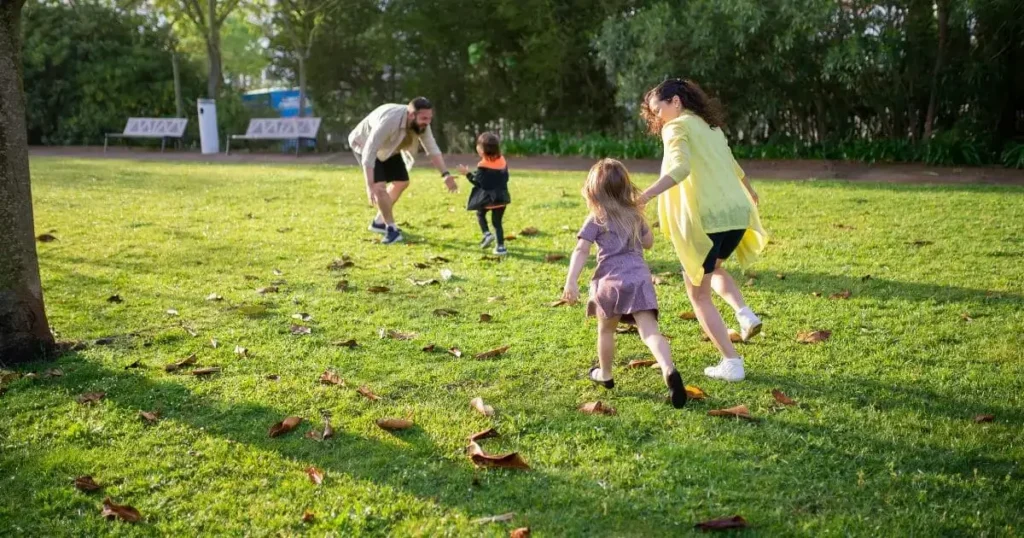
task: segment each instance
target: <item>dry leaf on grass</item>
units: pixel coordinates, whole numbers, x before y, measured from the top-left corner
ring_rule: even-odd
[[[470,405],[476,410],[485,416],[493,416],[494,410],[492,406],[486,405],[481,397],[477,397],[470,400]]]
[[[136,360],[131,363],[125,366],[124,368],[125,370],[137,368],[142,368],[143,366],[141,360]]]
[[[923,240],[916,240],[909,243],[908,244],[912,246],[923,247],[921,246],[926,246],[934,244],[934,242],[933,241]]]
[[[276,374],[266,375],[265,379],[271,381],[278,381],[280,380],[280,376]]]
[[[351,349],[356,347],[359,345],[355,339],[349,339],[342,341],[336,341],[332,343],[333,346],[338,347],[346,347]]]
[[[315,517],[314,513],[308,510],[305,510],[302,517],[302,521],[305,523],[309,523],[314,521]]]
[[[530,237],[528,236],[535,236],[539,234],[539,230],[535,227],[530,226],[520,231],[519,235]]]
[[[390,291],[389,287],[381,286],[374,286],[367,288],[367,291],[375,294],[386,293]]]
[[[974,320],[973,319],[969,314],[968,312],[962,312],[960,316],[962,320],[966,322],[970,322]]]
[[[504,301],[505,297],[503,296],[492,296],[494,297],[490,297],[486,300],[490,303],[492,303]]]
[[[787,276],[781,273],[777,273],[776,278],[779,280],[785,280],[786,277]]]
[[[688,399],[695,400],[703,400],[707,398],[706,393],[700,388],[695,386],[687,385],[686,384],[685,389]]]
[[[408,281],[417,286],[439,285],[441,282],[436,279],[422,280],[418,280],[410,278],[409,277]]]
[[[327,267],[328,270],[334,271],[338,271],[354,267],[355,263],[350,260],[345,258],[333,260]]]
[[[616,411],[614,408],[600,401],[584,403],[579,407],[579,411],[589,414],[600,415],[615,415]]]
[[[40,235],[36,237],[37,241],[43,243],[47,243],[51,242],[58,241],[57,237],[49,233],[45,233]]]
[[[629,369],[648,367],[657,364],[656,360],[650,359],[644,360],[634,360],[629,362],[627,366],[628,370]]]
[[[269,431],[269,436],[273,438],[290,432],[300,425],[303,420],[301,417],[290,416],[272,426]]]
[[[379,338],[383,339],[388,338],[403,341],[412,340],[416,338],[417,334],[412,332],[403,332],[395,330],[389,330],[381,327],[378,331]]]
[[[794,406],[798,403],[788,397],[788,396],[778,389],[773,389],[771,392],[775,400],[779,403],[783,405],[790,406]]]
[[[155,424],[159,419],[160,415],[158,411],[150,412],[144,411],[140,411],[139,416],[149,424]]]
[[[502,347],[496,348],[486,352],[480,353],[474,356],[474,358],[479,359],[483,359],[494,358],[504,354],[511,348],[507,345]]]
[[[738,515],[729,518],[725,518],[705,521],[695,524],[694,528],[705,531],[748,528],[748,524],[745,519]]]
[[[277,286],[269,286],[267,287],[261,288],[256,291],[257,294],[263,295],[271,293],[278,293],[279,290]]]
[[[100,516],[110,519],[119,518],[124,521],[134,523],[141,520],[141,513],[133,507],[128,505],[118,505],[112,502],[108,496],[103,502],[103,509]]]
[[[810,293],[812,296],[818,298],[822,297],[823,294],[820,292],[816,292],[818,291]]]
[[[745,283],[744,285],[748,287],[752,287],[756,283],[756,279],[754,278],[749,278]]]
[[[224,300],[222,296],[216,293],[211,293],[206,297],[206,301],[210,301],[215,302]]]
[[[994,415],[990,414],[982,414],[974,416],[974,423],[989,423],[994,421]]]
[[[436,347],[436,345],[432,343],[425,346],[422,349],[423,352],[431,352],[435,351]]]
[[[60,369],[53,368],[55,369],[49,369],[44,372],[44,377],[62,377],[65,373]]]
[[[428,260],[434,263],[448,263],[451,261],[450,260],[444,257],[440,256],[433,256]]]
[[[827,330],[814,330],[816,331],[802,332],[797,335],[797,342],[805,344],[813,344],[823,342],[829,339],[832,333],[831,331]]]
[[[471,460],[479,466],[529,470],[529,466],[517,452],[501,455],[492,455],[486,454],[480,446],[474,441],[470,443],[469,451]]]
[[[739,343],[743,342],[741,334],[733,329],[729,328],[727,332],[730,342],[735,343]]]
[[[830,295],[829,298],[835,300],[849,300],[852,296],[852,292],[849,290],[844,290],[844,291]]]
[[[328,370],[323,373],[319,379],[320,384],[329,385],[341,386],[345,386],[345,382],[335,371]]]
[[[734,417],[747,419],[748,420],[753,420],[753,418],[750,414],[746,405],[739,405],[731,408],[711,410],[707,412],[709,416]]]
[[[249,352],[247,348],[237,345],[236,345],[234,349],[234,353],[240,357],[245,358],[248,356]]]
[[[347,291],[350,289],[349,282],[346,280],[341,280],[337,282],[336,287],[336,291]]]
[[[292,319],[295,319],[304,322],[308,322],[312,321],[312,317],[310,314],[303,312],[292,315]]]
[[[414,267],[418,269],[426,269],[430,267],[427,263],[417,262],[413,264]]]
[[[206,367],[193,370],[191,373],[194,376],[203,376],[210,375],[221,372],[221,367]]]
[[[313,483],[318,486],[322,484],[323,480],[323,473],[315,467],[311,466],[305,470],[311,481]]]
[[[474,442],[480,440],[490,438],[498,437],[499,433],[493,428],[488,428],[488,429],[478,432],[470,436],[469,440]]]
[[[486,313],[481,313],[480,316],[479,321],[482,323],[487,323],[491,322],[493,318],[490,314]]]
[[[123,303],[123,298],[119,295],[116,294],[109,297],[108,296],[107,302],[110,303],[118,304]]]
[[[565,254],[552,253],[545,255],[545,262],[556,262],[565,259]]]
[[[638,328],[634,325],[619,325],[616,329],[616,333],[621,334],[639,334]]]
[[[294,324],[292,324],[290,328],[291,334],[296,335],[309,335],[312,331],[311,327]]]
[[[357,391],[359,394],[372,401],[376,401],[380,400],[380,397],[372,392],[366,385],[358,387]]]
[[[442,279],[442,280],[447,281],[451,280],[453,277],[453,272],[449,269],[443,269],[440,271],[440,275]]]
[[[695,313],[691,311],[686,311],[688,312],[682,312],[679,316],[680,319],[685,320],[696,320],[697,318]]]
[[[532,535],[529,527],[523,527],[521,528],[517,528],[510,532],[510,538],[528,538]]]
[[[80,395],[76,399],[77,402],[84,405],[98,402],[105,397],[105,392],[89,392]]]
[[[176,316],[180,316],[179,312],[175,309],[168,309],[167,311],[166,309],[166,314],[173,317]]]
[[[215,349],[219,347],[219,342],[215,338],[211,338],[210,342],[211,347]]]
[[[75,478],[74,483],[75,487],[81,491],[90,492],[100,490],[101,486],[95,482],[93,478],[88,475]]]
[[[475,519],[476,520],[471,521],[476,524],[482,524],[497,523],[510,521],[515,518],[515,513],[507,513],[504,514]]]
[[[377,419],[375,422],[380,428],[390,432],[405,430],[410,428],[414,425],[413,421],[407,419],[391,418]]]
[[[567,300],[561,299],[554,302],[550,303],[549,307],[558,307],[568,305],[571,303]]]
[[[436,309],[433,312],[434,315],[440,317],[450,317],[455,316],[459,313],[456,310],[444,308]]]
[[[448,353],[456,357],[457,358],[461,358],[463,352],[459,349],[455,347],[452,347],[447,350]]]

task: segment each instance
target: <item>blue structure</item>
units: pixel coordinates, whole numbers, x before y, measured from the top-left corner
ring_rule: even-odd
[[[268,108],[277,111],[279,117],[298,117],[300,92],[298,88],[273,88],[246,92],[242,96],[242,103],[251,108]],[[307,93],[306,100],[306,107],[303,116],[308,117],[313,117],[313,105]],[[294,151],[295,145],[294,139],[282,142],[282,151]],[[307,147],[315,147],[316,141],[307,139],[304,143]]]

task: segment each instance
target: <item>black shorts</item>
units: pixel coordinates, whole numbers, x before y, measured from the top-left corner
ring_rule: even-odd
[[[374,175],[374,183],[408,182],[410,177],[401,153],[397,153],[384,161],[375,158]]]
[[[710,274],[715,270],[717,260],[722,259],[728,259],[733,253],[739,245],[746,232],[746,229],[740,229],[708,234],[713,244],[711,249],[703,263],[703,267],[705,274]]]

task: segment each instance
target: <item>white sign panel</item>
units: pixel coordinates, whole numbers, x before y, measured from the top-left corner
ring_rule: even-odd
[[[278,139],[301,138],[315,138],[321,122],[321,118],[258,118],[250,121],[245,137],[252,139]]]
[[[182,137],[184,133],[188,120],[183,118],[129,118],[128,122],[123,132],[123,136],[130,137]]]

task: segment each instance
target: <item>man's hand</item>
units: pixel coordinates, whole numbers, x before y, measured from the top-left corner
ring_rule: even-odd
[[[458,192],[458,186],[454,177],[450,174],[445,177],[445,184],[447,189],[449,193],[454,193]]]
[[[377,206],[378,199],[377,198],[377,191],[374,189],[373,184],[366,184],[366,189],[368,200],[369,205],[373,206]]]

